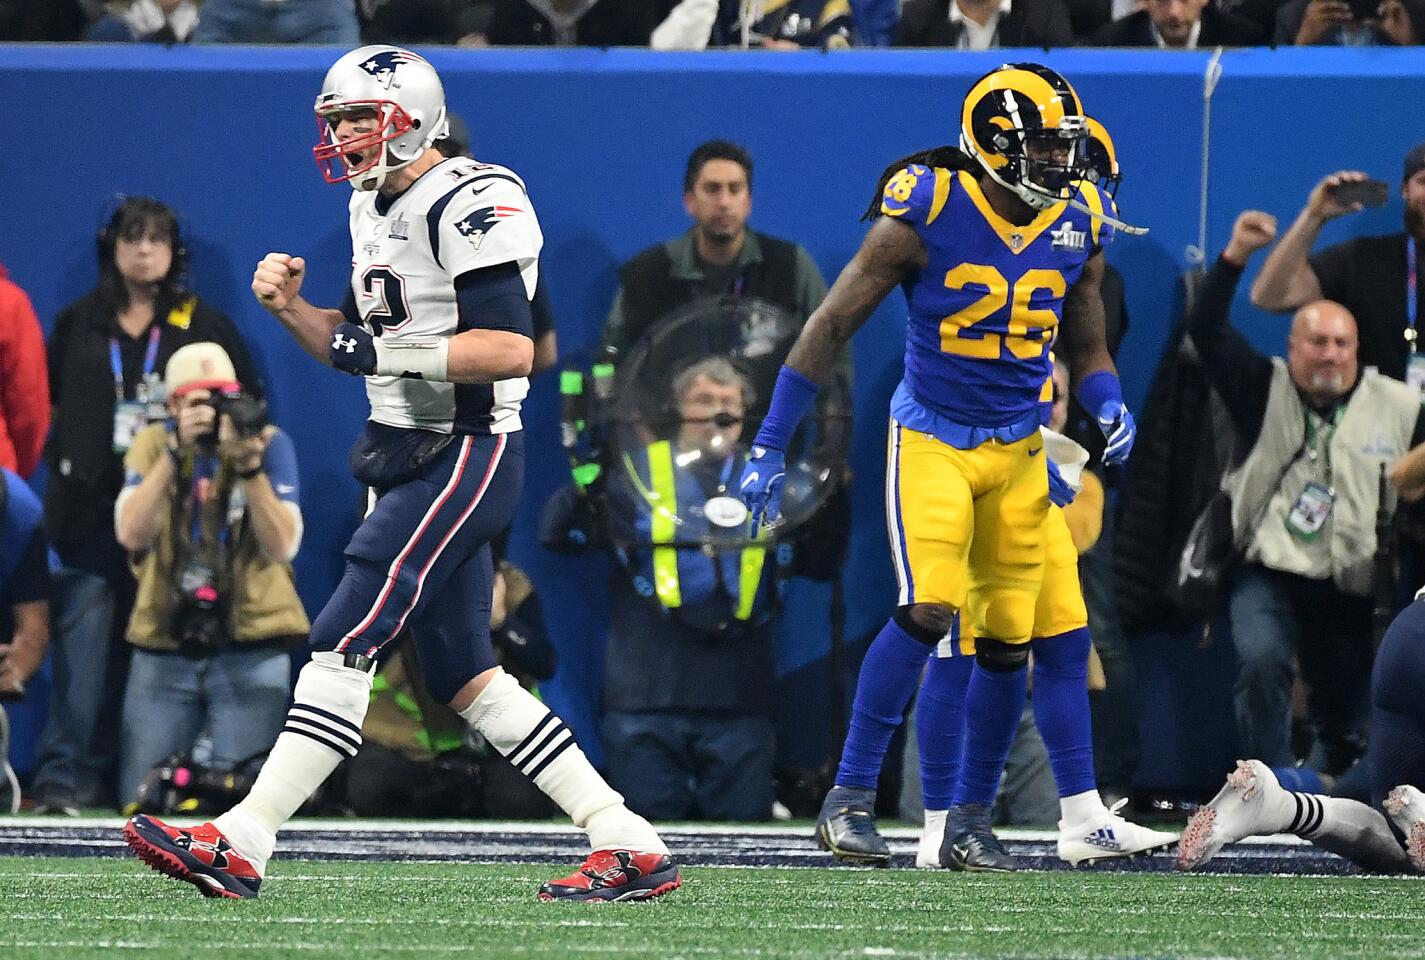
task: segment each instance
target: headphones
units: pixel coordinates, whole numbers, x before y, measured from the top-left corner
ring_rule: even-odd
[[[186,276],[188,252],[183,237],[185,231],[179,215],[165,204],[155,198],[140,196],[129,196],[122,193],[114,193],[106,200],[101,213],[101,223],[96,236],[97,255],[101,269],[114,265],[119,225],[130,208],[141,204],[155,208],[153,212],[168,216],[173,224],[173,235],[171,239],[172,263],[169,274],[182,284],[182,278]]]

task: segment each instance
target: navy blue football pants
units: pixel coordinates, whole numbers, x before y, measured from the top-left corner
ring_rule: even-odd
[[[1398,615],[1386,632],[1374,661],[1371,687],[1372,703],[1371,726],[1367,760],[1370,764],[1372,799],[1377,807],[1394,786],[1406,784],[1425,790],[1425,600],[1416,600]]]
[[[399,485],[384,493],[358,528],[345,551],[346,565],[342,580],[312,627],[311,649],[359,654],[379,659],[394,649],[393,640],[405,629],[411,630],[427,687],[438,702],[447,703],[474,677],[496,665],[489,629],[493,574],[489,541],[508,527],[513,516],[522,483],[524,460],[522,432],[492,436],[457,436],[422,477]]]

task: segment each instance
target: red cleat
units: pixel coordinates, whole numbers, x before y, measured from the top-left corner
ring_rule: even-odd
[[[542,901],[594,901],[599,902],[648,900],[677,889],[681,884],[679,871],[667,855],[619,850],[600,850],[592,853],[578,870],[570,876],[547,882],[541,886],[538,896]]]
[[[170,826],[153,817],[138,814],[126,824],[123,831],[127,844],[144,863],[169,877],[191,883],[206,897],[256,898],[262,878],[251,863],[234,849],[211,822],[187,829]]]

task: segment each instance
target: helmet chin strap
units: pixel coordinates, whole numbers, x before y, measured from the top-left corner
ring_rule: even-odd
[[[1096,219],[1113,227],[1118,231],[1129,235],[1140,236],[1149,234],[1149,228],[1131,225],[1105,212],[1094,210],[1074,198],[1067,201],[1070,206]]]
[[[971,153],[993,180],[1012,192],[1027,204],[1037,209],[1046,209],[1059,202],[1065,202],[1070,206],[1102,222],[1127,235],[1140,236],[1150,233],[1148,228],[1131,225],[1106,212],[1094,210],[1075,198],[1070,198],[1065,201],[1047,197],[1022,184],[1012,184],[1007,182],[994,170],[987,165],[976,151],[970,150]]]

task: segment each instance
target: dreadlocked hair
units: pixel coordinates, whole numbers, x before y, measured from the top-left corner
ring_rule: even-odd
[[[941,167],[953,170],[962,170],[973,173],[980,172],[977,163],[957,147],[945,145],[913,153],[894,161],[881,174],[871,201],[860,219],[864,221],[871,220],[880,215],[884,191],[892,178],[903,169],[912,164],[919,164],[931,167]]]

